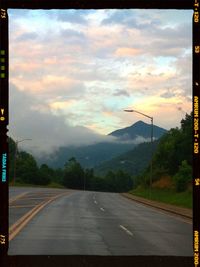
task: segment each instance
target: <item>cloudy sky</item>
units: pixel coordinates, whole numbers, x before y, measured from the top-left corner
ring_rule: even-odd
[[[135,113],[124,113],[123,109],[132,108],[153,117],[155,124],[166,129],[180,126],[180,121],[192,108],[192,62],[191,58],[192,44],[192,11],[168,10],[115,10],[9,10],[10,66],[10,118],[9,134],[16,140],[29,138],[33,139],[22,143],[33,150],[46,150],[60,145],[88,143],[105,139],[105,135],[117,129],[129,126],[139,120],[150,123],[149,119]]]

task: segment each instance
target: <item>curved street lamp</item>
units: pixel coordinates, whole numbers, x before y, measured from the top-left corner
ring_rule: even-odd
[[[128,112],[134,112],[144,116],[150,119],[151,121],[151,168],[150,183],[150,189],[149,187],[150,193],[149,191],[150,195],[150,200],[151,198],[151,193],[152,183],[152,179],[153,163],[153,117],[145,114],[141,112],[137,111],[133,109],[126,109],[123,111]]]

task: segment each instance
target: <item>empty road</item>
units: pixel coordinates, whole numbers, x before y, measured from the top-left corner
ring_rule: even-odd
[[[146,206],[125,198],[119,194],[115,193],[107,193],[52,189],[10,188],[10,213],[9,217],[10,223],[10,244],[8,254],[11,255],[117,255],[121,256],[130,255],[193,256],[192,241],[192,224],[183,219]]]

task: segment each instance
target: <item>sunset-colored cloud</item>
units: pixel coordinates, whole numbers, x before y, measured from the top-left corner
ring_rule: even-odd
[[[48,98],[48,94],[50,96],[54,95],[54,97],[55,97],[61,94],[66,97],[70,97],[75,98],[73,97],[79,96],[83,93],[84,89],[83,85],[78,81],[64,76],[51,75],[47,75],[42,77],[40,77],[34,80],[27,79],[25,75],[24,76],[14,77],[11,80],[14,84],[22,90],[28,91],[33,94],[42,94]]]
[[[102,114],[107,117],[111,117],[115,114],[112,112],[108,111],[104,111]]]
[[[106,134],[116,129],[131,125],[138,120],[145,120],[145,118],[123,112],[124,108],[134,108],[142,112],[154,116],[156,123],[164,128],[176,127],[186,112],[191,112],[192,80],[192,58],[191,54],[192,44],[192,11],[133,10],[128,10],[9,10],[10,68],[10,97],[20,103],[20,97],[26,98],[26,115],[22,109],[22,105],[11,105],[11,113],[18,114],[17,126],[9,126],[14,135],[21,134],[20,126],[26,131],[23,127],[23,118],[28,121],[34,113],[43,114],[42,119],[49,122],[53,119],[57,118],[59,122],[56,127],[62,129],[62,122],[66,123],[70,133],[75,133],[76,138],[81,137],[80,128],[69,128],[73,127],[85,127],[102,134]],[[63,135],[61,139],[68,143]],[[71,143],[73,134],[71,134]]]
[[[141,50],[140,49],[125,47],[121,47],[123,48],[119,48],[115,51],[115,55],[120,57],[129,56],[135,56],[141,54]]]
[[[76,101],[74,100],[67,100],[69,101],[64,101],[60,102],[62,101],[58,102],[54,102],[49,104],[49,107],[54,110],[60,110],[64,109],[63,110],[72,106],[73,106]]]

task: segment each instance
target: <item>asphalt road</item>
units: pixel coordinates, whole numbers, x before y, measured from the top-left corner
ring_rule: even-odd
[[[10,199],[14,200],[18,195],[22,197],[11,203],[10,212],[10,227],[38,203],[35,204],[36,196],[40,196],[37,201],[43,201],[42,196],[54,195],[66,192],[67,194],[59,197],[47,205],[36,214],[21,230],[10,242],[8,254],[11,255],[120,255],[140,255],[193,256],[192,241],[192,224],[189,223],[174,215],[169,215],[153,208],[148,207],[128,199],[116,193],[106,193],[83,191],[71,191],[63,190],[37,189],[11,188]],[[29,204],[26,203],[29,196]]]

